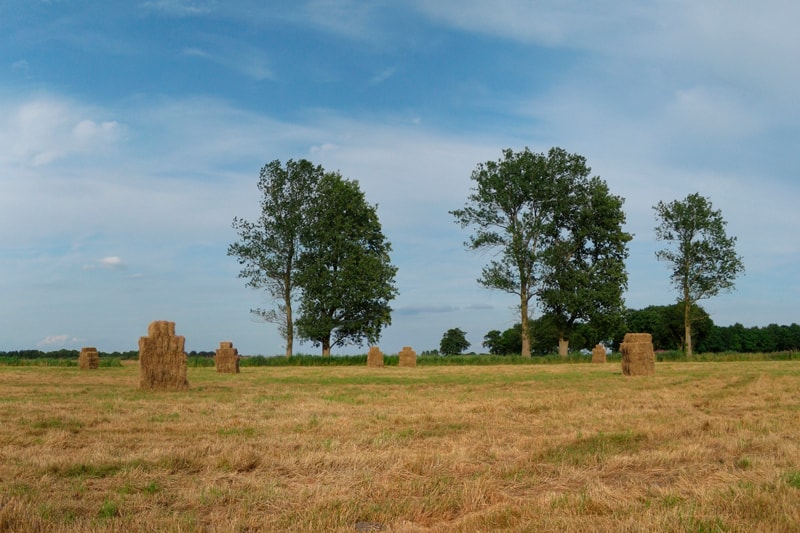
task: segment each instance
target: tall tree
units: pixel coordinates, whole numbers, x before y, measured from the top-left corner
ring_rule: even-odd
[[[294,335],[293,314],[293,303],[296,297],[297,260],[300,252],[300,231],[304,224],[303,213],[310,200],[311,195],[324,172],[321,166],[315,166],[305,159],[297,161],[289,160],[283,167],[279,160],[272,161],[261,169],[258,185],[261,195],[261,216],[254,222],[234,217],[233,226],[241,239],[228,247],[228,255],[237,257],[242,268],[238,277],[248,279],[247,286],[264,290],[275,306],[271,309],[254,309],[250,311],[268,322],[276,323],[286,343],[286,357],[292,357]]]
[[[610,341],[617,326],[622,323],[624,310],[623,294],[627,286],[626,260],[628,256],[627,244],[633,237],[622,229],[626,220],[622,207],[625,199],[611,194],[605,181],[596,176],[588,180],[578,180],[564,200],[570,207],[560,210],[556,225],[551,228],[556,232],[552,237],[551,244],[543,254],[545,267],[542,282],[537,293],[544,312],[552,317],[558,332],[559,355],[567,356],[570,334],[578,323],[585,323],[600,336],[593,342]]]
[[[300,240],[303,249],[298,262],[297,284],[301,287],[300,316],[296,322],[300,336],[322,346],[322,355],[329,356],[332,347],[351,343],[360,345],[365,340],[371,343],[377,342],[383,328],[391,323],[389,302],[398,294],[393,282],[397,271],[390,263],[391,246],[382,233],[376,207],[368,204],[357,182],[344,179],[337,173],[326,173],[320,181],[307,211],[306,222],[300,234]]]
[[[526,148],[517,154],[510,149],[503,150],[503,159],[478,164],[471,177],[475,185],[465,207],[451,212],[462,227],[475,226],[475,233],[465,244],[470,250],[498,249],[498,259],[493,260],[484,268],[478,282],[489,288],[501,290],[518,296],[521,322],[522,356],[531,357],[531,340],[529,328],[529,306],[544,272],[543,255],[561,229],[559,225],[567,218],[564,212],[574,209],[572,191],[586,180],[589,170],[582,156],[568,153],[560,148],[551,148],[547,154],[535,153]]]
[[[711,201],[695,192],[681,201],[676,200],[669,203],[659,202],[654,208],[659,223],[655,230],[657,239],[673,246],[656,252],[656,258],[671,264],[671,282],[680,294],[679,301],[684,304],[684,345],[686,355],[692,355],[692,305],[698,301],[732,289],[736,277],[745,270],[742,258],[735,253],[736,237],[728,237],[725,230],[726,224],[720,210],[713,210]]]
[[[440,353],[443,355],[458,355],[468,348],[471,344],[466,338],[466,333],[458,328],[451,328],[445,332],[440,343]]]

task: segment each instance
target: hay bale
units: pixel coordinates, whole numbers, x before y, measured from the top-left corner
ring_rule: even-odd
[[[220,347],[216,350],[216,354],[214,359],[217,372],[220,373],[240,373],[239,364],[240,359],[237,348],[233,348],[233,343],[229,341],[220,342]]]
[[[398,365],[401,367],[416,367],[416,363],[417,355],[415,351],[410,347],[406,345],[399,353],[399,361]]]
[[[646,333],[627,333],[624,338],[623,342],[620,346],[620,350],[622,357],[622,370],[624,375],[632,376],[647,375],[654,375],[655,371],[655,357],[651,335]]]
[[[80,352],[79,357],[79,368],[83,370],[98,369],[99,365],[99,357],[98,350],[94,347],[83,347]]]
[[[378,346],[374,346],[370,348],[367,358],[367,367],[384,367],[383,355]]]
[[[189,385],[187,378],[187,356],[184,351],[185,337],[175,335],[175,323],[167,321],[153,321],[148,328],[148,336],[139,338],[140,388],[148,390],[177,391],[187,390]]]
[[[601,344],[597,344],[592,351],[592,363],[606,363],[606,351],[605,347]]]

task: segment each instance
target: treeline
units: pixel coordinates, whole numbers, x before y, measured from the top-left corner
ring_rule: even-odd
[[[691,310],[692,329],[695,351],[713,353],[727,352],[750,353],[767,353],[800,350],[800,325],[793,323],[789,325],[771,324],[765,327],[746,327],[739,323],[729,326],[716,326],[703,308],[695,304]],[[625,320],[628,331],[652,333],[655,350],[672,350],[681,349],[684,343],[683,308],[682,303],[669,306],[652,306],[639,310],[627,310]],[[615,348],[621,342],[622,337],[615,338]]]
[[[26,359],[77,359],[80,354],[80,350],[68,349],[61,349],[47,352],[39,350],[31,349],[29,350],[0,351],[0,358],[13,359],[13,358]],[[108,352],[97,351],[101,358],[113,358],[123,360],[133,360],[138,359],[139,354],[139,350],[123,351]],[[214,351],[195,351],[187,352],[188,357],[201,357],[212,358],[216,355]]]
[[[77,359],[80,354],[80,350],[61,349],[47,352],[39,350],[32,349],[30,350],[0,351],[0,357],[7,358],[34,359]],[[138,358],[138,351],[120,352],[98,352],[98,355],[102,358],[133,359]]]
[[[793,323],[789,325],[771,324],[765,327],[746,327],[739,323],[729,326],[717,326],[702,307],[694,305],[691,310],[693,344],[695,353],[767,353],[800,351],[800,325]],[[577,324],[569,338],[571,351],[590,350],[597,342],[602,342],[617,352],[626,332],[651,333],[655,350],[684,350],[685,335],[683,303],[665,306],[651,306],[638,310],[630,309],[626,310],[618,328],[612,332],[599,332],[585,324]],[[558,330],[552,319],[546,315],[532,322],[531,350],[536,355],[554,354],[558,348]],[[505,331],[493,330],[485,335],[483,345],[490,353],[496,355],[519,354],[521,347],[521,326],[517,324]]]

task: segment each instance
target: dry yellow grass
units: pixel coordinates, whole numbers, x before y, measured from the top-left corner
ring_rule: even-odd
[[[243,368],[239,375],[218,374],[213,368],[189,369],[191,389],[184,392],[140,392],[137,367],[104,368],[92,373],[62,368],[0,367],[0,531],[356,531],[360,530],[453,532],[506,531],[800,531],[800,365],[796,362],[750,362],[746,363],[659,363],[656,377],[626,378],[617,364],[533,366],[378,368],[354,367]]]

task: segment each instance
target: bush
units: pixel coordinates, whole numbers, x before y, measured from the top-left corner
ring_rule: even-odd
[[[44,357],[39,357],[31,359],[25,358],[4,356],[0,358],[0,364],[7,366],[45,366],[68,367],[77,367],[78,363],[77,359],[71,359]]]
[[[78,367],[78,359],[55,358],[49,357],[25,358],[10,356],[0,356],[0,366],[34,366],[57,367]],[[104,368],[111,367],[122,367],[120,359],[116,358],[100,357],[99,366]]]
[[[333,356],[327,357],[297,354],[289,358],[282,356],[258,356],[242,357],[240,360],[240,366],[248,367],[269,366],[273,367],[282,366],[366,366],[367,355],[343,356]],[[388,357],[384,357],[384,364],[392,364],[387,361]]]
[[[215,367],[215,362],[213,358],[202,356],[187,356],[187,367]]]

